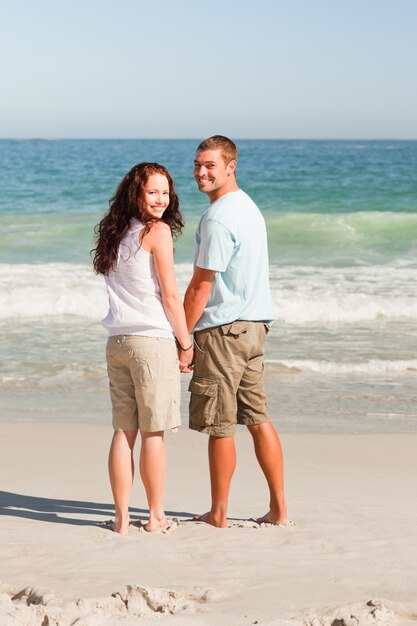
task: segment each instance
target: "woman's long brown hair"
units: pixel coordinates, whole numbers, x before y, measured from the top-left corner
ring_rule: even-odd
[[[94,230],[96,238],[96,247],[91,251],[94,255],[93,264],[94,270],[99,274],[107,274],[114,265],[117,259],[117,255],[120,242],[127,229],[132,218],[138,219],[146,228],[145,233],[148,232],[154,222],[163,221],[168,225],[174,238],[180,234],[184,225],[183,217],[179,209],[179,201],[174,189],[174,183],[169,173],[165,167],[157,163],[144,162],[136,165],[127,173],[119,185],[114,196],[109,200],[109,210]],[[142,210],[143,188],[151,174],[160,174],[166,177],[168,181],[170,202],[161,219],[153,218]]]

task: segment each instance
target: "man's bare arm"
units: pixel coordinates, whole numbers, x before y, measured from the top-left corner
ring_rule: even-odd
[[[186,292],[184,300],[184,306],[188,330],[191,333],[202,314],[209,298],[211,292],[212,282],[216,272],[213,270],[209,270],[196,267],[192,278]]]

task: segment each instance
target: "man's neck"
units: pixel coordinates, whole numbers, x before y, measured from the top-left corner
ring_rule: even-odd
[[[231,184],[226,185],[220,189],[207,194],[210,201],[212,203],[224,195],[234,192],[239,191],[239,188],[235,179]]]

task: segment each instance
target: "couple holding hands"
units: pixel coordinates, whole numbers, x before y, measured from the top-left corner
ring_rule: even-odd
[[[189,416],[191,428],[209,435],[209,461],[212,503],[210,511],[194,518],[220,528],[227,527],[228,494],[236,462],[234,435],[236,424],[246,425],[253,439],[256,456],[268,484],[270,494],[269,511],[257,521],[283,525],[287,520],[283,481],[283,461],[280,441],[267,413],[264,385],[264,341],[274,314],[270,291],[266,226],[259,208],[236,183],[237,147],[227,136],[215,135],[201,142],[195,154],[194,176],[200,191],[206,193],[211,204],[201,218],[196,234],[194,272],[182,303],[176,284],[173,253],[173,238],[180,234],[184,223],[173,181],[165,167],[156,163],[141,163],[133,167],[122,180],[109,204],[109,210],[96,228],[97,241],[93,263],[95,271],[104,276],[109,298],[109,311],[103,323],[109,334],[106,355],[112,405],[114,433],[109,454],[109,474],[115,505],[114,531],[126,535],[129,525],[129,500],[134,474],[133,450],[138,433],[141,437],[139,468],[149,505],[149,519],[145,527],[149,531],[165,530],[168,525],[163,506],[166,466],[164,431],[180,426],[180,372],[191,372]]]

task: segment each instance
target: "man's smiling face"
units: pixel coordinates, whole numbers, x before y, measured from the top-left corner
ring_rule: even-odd
[[[236,161],[232,160],[226,165],[220,149],[214,150],[197,151],[194,163],[194,176],[200,191],[207,194],[212,202],[216,199],[227,192],[231,182],[234,182],[234,177],[230,178],[235,171]]]

